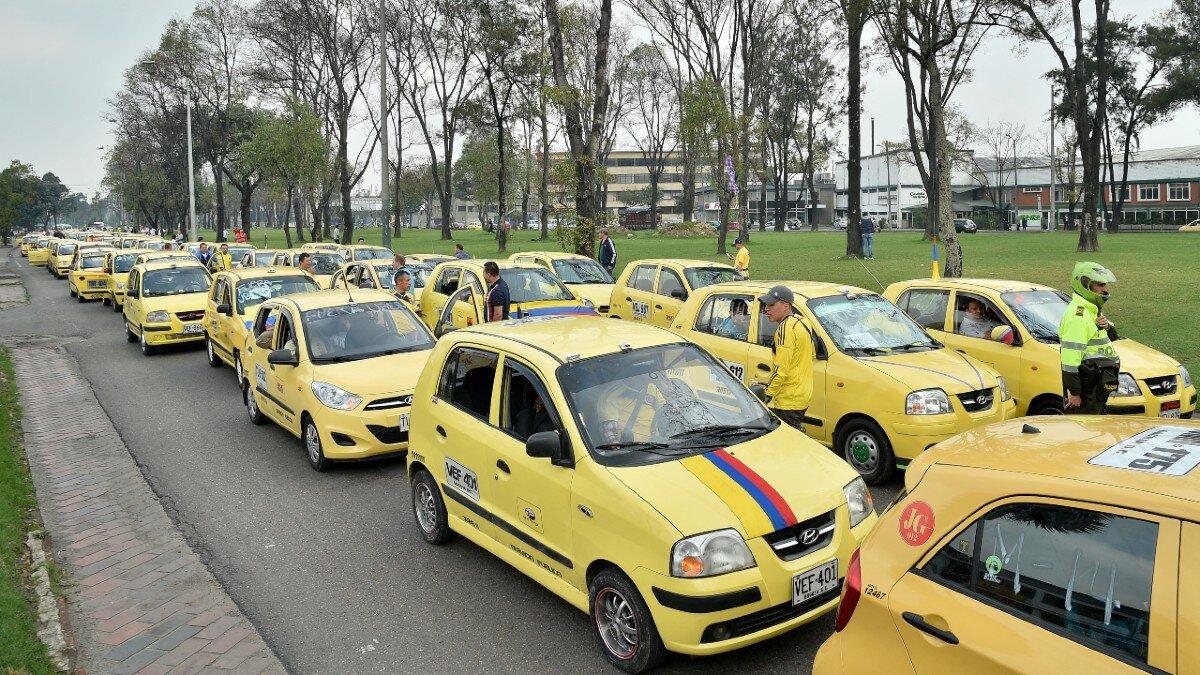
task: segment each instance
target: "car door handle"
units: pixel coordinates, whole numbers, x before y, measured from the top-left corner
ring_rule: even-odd
[[[935,637],[951,645],[959,645],[959,639],[952,632],[940,629],[926,622],[923,616],[917,614],[912,612],[903,612],[902,615],[905,621],[914,627]]]
[[[631,297],[627,297],[624,299],[628,302],[632,302]]]
[[[662,309],[662,305],[656,303],[655,308],[660,310]]]
[[[504,460],[498,460],[496,464],[497,468],[501,471],[507,474],[511,474],[511,470],[507,464]]]
[[[758,364],[757,365],[757,369],[766,372],[770,372],[771,368],[768,364],[760,363]]]
[[[440,425],[439,425],[437,426],[436,427],[436,431],[441,437],[445,438],[446,436],[446,432],[444,428]]]

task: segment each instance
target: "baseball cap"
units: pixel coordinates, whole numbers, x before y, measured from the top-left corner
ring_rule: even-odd
[[[771,305],[781,301],[790,304],[794,301],[794,294],[790,289],[782,285],[778,285],[773,287],[764,294],[759,297],[759,301],[766,305]]]
[[[744,242],[743,238],[739,237],[734,239],[734,243],[735,245],[744,244]]]

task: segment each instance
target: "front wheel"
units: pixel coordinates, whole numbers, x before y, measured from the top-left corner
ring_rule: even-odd
[[[332,466],[332,462],[324,456],[319,432],[314,422],[310,419],[306,419],[304,423],[303,437],[306,453],[310,466],[316,471],[321,472],[328,470]]]
[[[658,665],[666,657],[666,649],[658,632],[648,607],[632,582],[616,568],[608,568],[597,574],[589,586],[590,613],[597,638],[610,664],[619,669],[631,673],[641,673]]]
[[[128,343],[134,343],[138,342],[138,336],[131,330],[130,325],[126,321],[126,339]]]
[[[1047,396],[1031,405],[1028,414],[1029,416],[1046,415],[1066,415],[1062,397]]]
[[[434,545],[442,545],[452,540],[453,534],[448,525],[448,517],[444,501],[436,482],[428,471],[420,470],[414,478],[411,491],[414,515],[422,535],[427,542]]]
[[[78,295],[75,289],[75,287],[69,284],[68,286],[69,292],[69,297],[74,298],[78,297]]]
[[[261,425],[265,423],[266,419],[257,405],[257,399],[252,385],[247,382],[244,385],[244,400],[250,421],[255,425]]]
[[[878,485],[890,478],[895,469],[895,458],[889,440],[881,428],[871,420],[857,419],[846,424],[841,430],[836,447],[844,458],[863,478],[870,485]]]
[[[144,356],[148,357],[154,355],[158,349],[150,344],[148,344],[144,327],[139,337],[139,339],[141,350]]]
[[[208,363],[211,367],[216,368],[220,367],[222,363],[221,359],[216,354],[210,336],[206,335],[205,340],[206,352]]]

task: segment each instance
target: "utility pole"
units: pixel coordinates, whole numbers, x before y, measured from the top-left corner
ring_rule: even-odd
[[[379,15],[380,73],[380,111],[381,181],[381,211],[382,243],[385,248],[391,249],[392,232],[390,221],[389,192],[389,178],[390,170],[388,152],[388,109],[387,76],[388,63],[387,56],[385,19],[386,13],[386,0],[380,0]]]
[[[871,141],[872,155],[876,154],[875,133],[875,118],[871,116],[870,120],[871,134]]]
[[[1051,218],[1049,230],[1057,230],[1056,189],[1056,182],[1055,159],[1056,155],[1055,146],[1055,131],[1054,108],[1056,92],[1053,86],[1051,88],[1050,111],[1050,156],[1049,160],[1050,180],[1050,204]]]

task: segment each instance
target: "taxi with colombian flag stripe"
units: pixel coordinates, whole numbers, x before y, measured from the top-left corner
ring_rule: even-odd
[[[861,477],[822,446],[774,417],[722,363],[696,345],[655,326],[578,317],[552,316],[523,318],[453,331],[440,338],[418,381],[414,397],[408,462],[414,512],[420,533],[430,544],[446,544],[458,535],[480,545],[590,616],[599,648],[611,664],[630,673],[650,669],[671,652],[700,655],[730,651],[791,630],[834,609],[849,558],[876,521],[869,490]]]

